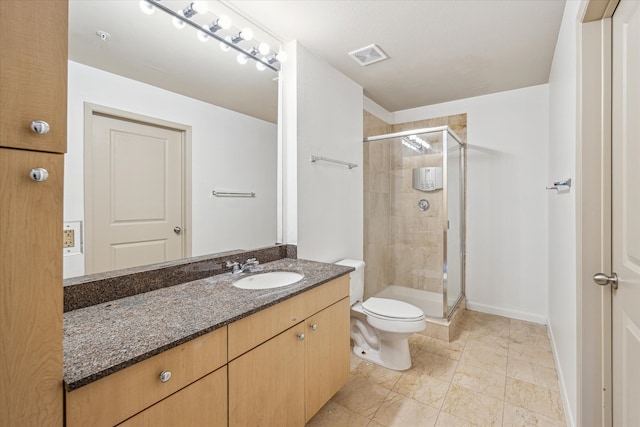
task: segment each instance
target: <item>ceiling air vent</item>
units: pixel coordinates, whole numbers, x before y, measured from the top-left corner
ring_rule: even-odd
[[[367,46],[348,53],[359,65],[365,66],[387,59],[387,55],[381,50],[381,48],[374,44]]]

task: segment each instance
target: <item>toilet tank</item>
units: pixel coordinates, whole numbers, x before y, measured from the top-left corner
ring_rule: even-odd
[[[355,271],[350,273],[350,304],[352,305],[357,302],[363,300],[364,290],[364,270],[365,264],[363,260],[349,259],[344,259],[334,263],[336,264],[355,268]]]

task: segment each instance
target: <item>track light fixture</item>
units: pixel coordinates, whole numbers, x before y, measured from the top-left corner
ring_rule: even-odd
[[[234,35],[219,35],[220,30],[227,30],[231,28],[231,19],[225,15],[221,15],[213,22],[209,24],[200,24],[191,19],[196,15],[207,13],[208,9],[206,1],[193,1],[183,9],[176,11],[164,5],[158,0],[140,0],[140,8],[144,14],[152,14],[156,8],[172,16],[173,25],[180,29],[188,25],[197,30],[197,38],[204,43],[210,38],[219,42],[221,50],[228,51],[232,49],[239,53],[236,58],[238,63],[246,64],[250,58],[256,62],[256,68],[261,71],[267,68],[277,72],[280,70],[274,64],[286,62],[286,53],[282,50],[277,53],[267,57],[271,50],[270,46],[262,41],[248,50],[242,47],[241,43],[253,40],[254,34],[251,28],[244,28]]]
[[[428,142],[419,137],[415,135],[410,135],[402,138],[402,144],[408,148],[419,153],[424,153],[432,147]]]

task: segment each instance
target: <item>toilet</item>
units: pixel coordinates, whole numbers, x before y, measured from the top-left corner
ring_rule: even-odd
[[[354,343],[353,351],[356,356],[362,359],[393,370],[405,370],[411,368],[411,360],[408,339],[411,334],[422,331],[427,327],[423,311],[415,306],[405,302],[391,299],[372,297],[363,302],[364,288],[364,260],[344,259],[335,264],[353,267],[355,271],[350,273],[350,300],[351,306],[350,335]]]

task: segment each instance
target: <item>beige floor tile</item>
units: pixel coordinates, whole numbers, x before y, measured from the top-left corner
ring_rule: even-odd
[[[507,355],[510,342],[508,337],[497,336],[485,331],[476,331],[472,331],[466,344],[466,348],[477,346],[484,346],[488,350],[498,354],[506,356]]]
[[[431,339],[430,338],[423,335],[418,334],[414,334],[409,337],[409,344],[411,357],[412,357],[421,350],[423,344],[427,338]]]
[[[435,355],[425,351],[419,351],[414,357],[412,361],[413,365],[411,370],[418,372],[425,373],[435,378],[447,381],[450,381],[454,373],[458,363],[457,361],[446,357]]]
[[[353,352],[353,349],[351,349],[350,358],[350,372],[353,372],[360,363],[364,362],[363,359],[358,358]]]
[[[508,349],[505,353],[504,349],[492,348],[481,343],[475,342],[470,339],[464,350],[461,358],[459,364],[480,368],[502,375],[506,375],[507,359]]]
[[[331,400],[359,414],[369,418],[373,416],[390,391],[383,387],[372,383],[362,377],[352,376],[348,383],[340,390],[336,394]]]
[[[388,427],[405,427],[409,426],[414,427],[433,427],[439,414],[439,410],[396,393],[392,392],[387,397],[378,410],[372,420],[382,425]]]
[[[330,401],[305,425],[308,427],[333,427],[337,426],[352,427],[366,427],[371,420],[339,404],[332,401]]]
[[[393,388],[392,391],[411,398],[420,402],[437,408],[441,407],[449,387],[450,382],[429,376],[428,374],[415,371],[405,371]]]
[[[390,370],[369,362],[364,361],[351,371],[353,375],[362,377],[370,381],[370,382],[391,390],[403,373],[399,371]]]
[[[509,338],[510,343],[522,344],[531,345],[543,347],[551,352],[550,340],[548,336],[528,332],[525,330],[511,330]]]
[[[475,367],[471,365],[459,365],[453,378],[452,383],[466,388],[478,393],[500,400],[504,400],[506,376],[480,368]]]
[[[565,427],[566,423],[547,417],[507,403],[504,404],[503,427]]]
[[[462,352],[465,346],[465,342],[458,341],[446,342],[432,338],[426,337],[421,345],[421,350],[425,351],[432,354],[456,360],[460,359]]]
[[[531,344],[520,344],[511,342],[509,346],[508,354],[509,358],[515,358],[525,360],[551,368],[555,368],[555,365],[552,352],[551,353],[550,347]]]
[[[464,387],[452,384],[449,389],[443,405],[442,410],[450,414],[481,426],[500,426],[502,422],[503,401],[476,393]]]
[[[558,390],[558,380],[555,369],[525,360],[513,358],[508,358],[507,369],[507,376],[540,386],[555,390]]]
[[[449,414],[445,412],[441,411],[436,422],[435,427],[475,427],[478,425],[462,419]]]
[[[565,421],[560,394],[558,391],[538,386],[530,383],[507,377],[505,397],[505,402],[562,422]]]
[[[511,332],[515,332],[522,331],[532,335],[540,335],[546,337],[548,336],[547,328],[546,325],[529,322],[523,321],[521,320],[511,319]]]

